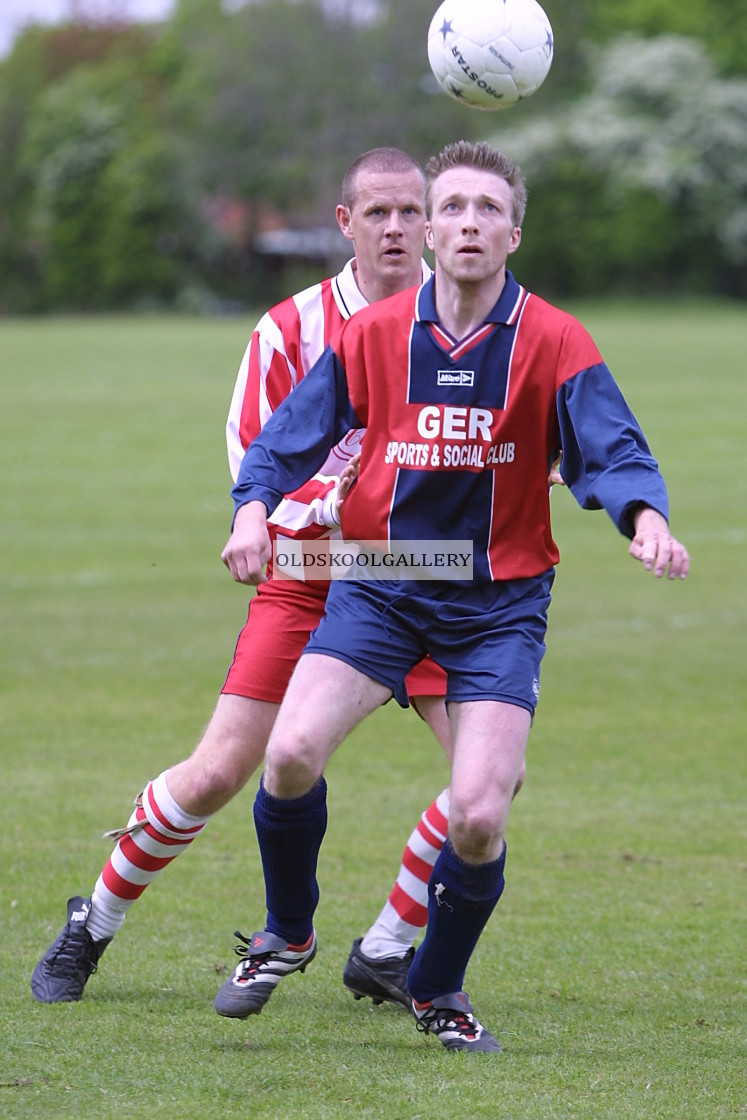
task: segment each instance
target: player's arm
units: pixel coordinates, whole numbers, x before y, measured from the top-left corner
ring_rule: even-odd
[[[302,314],[293,298],[284,301],[263,315],[253,332],[239,368],[226,426],[226,435],[229,465],[234,482],[246,450],[279,405],[304,377],[299,336]],[[338,477],[326,471],[316,474],[296,490],[283,496],[269,517],[270,526],[288,537],[311,537],[323,535],[337,524],[336,515]]]
[[[295,324],[287,301],[263,315],[253,331],[239,368],[226,424],[226,439],[229,464],[232,480],[236,480],[245,451],[278,406],[292,390],[301,375],[293,362],[294,349],[289,355],[284,330],[291,338]]]
[[[329,347],[292,393],[282,402],[250,445],[244,455],[232,493],[235,505],[235,514],[231,537],[222,556],[234,578],[241,582],[258,582],[257,565],[270,557],[265,540],[267,513],[274,510],[285,494],[292,492],[313,476],[323,463],[330,449],[352,428],[363,427],[349,399],[345,371],[333,350]],[[248,504],[255,507],[250,514],[242,514],[238,527],[240,510]]]
[[[575,374],[562,383],[556,394],[556,404],[563,455],[563,479],[583,509],[605,509],[621,533],[632,539],[634,531],[631,513],[639,502],[659,511],[666,520],[669,512],[666,486],[640,427],[606,366],[602,362]]]
[[[310,480],[292,493],[285,496],[273,511],[270,520],[271,526],[282,534],[284,538],[304,537],[309,538],[327,535],[328,530],[339,528],[339,518],[336,513],[339,502],[340,476],[325,472],[316,473]]]
[[[630,553],[658,576],[668,572],[670,578],[685,578],[689,569],[689,559],[686,548],[671,535],[668,522],[669,507],[666,486],[640,427],[606,366],[601,363],[576,375],[561,386],[556,397],[563,453],[563,475],[565,482],[582,507],[588,509],[605,508],[621,533],[631,539]]]

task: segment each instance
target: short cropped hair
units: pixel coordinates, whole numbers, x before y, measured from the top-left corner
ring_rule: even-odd
[[[345,173],[342,182],[342,204],[351,212],[357,199],[358,176],[361,171],[368,171],[376,173],[405,173],[416,171],[421,177],[425,191],[425,178],[422,166],[407,153],[399,149],[391,147],[380,147],[365,152],[356,158]]]
[[[472,143],[461,140],[448,145],[437,155],[430,158],[425,166],[426,188],[426,214],[430,218],[432,199],[432,185],[442,173],[453,168],[466,166],[490,171],[503,178],[509,185],[512,195],[512,218],[515,226],[521,226],[525,215],[527,200],[527,190],[524,178],[519,167],[502,153],[485,142]]]

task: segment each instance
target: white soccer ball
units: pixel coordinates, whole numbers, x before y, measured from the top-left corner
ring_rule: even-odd
[[[444,0],[434,15],[428,34],[428,59],[434,75],[444,91],[471,109],[502,110],[535,93],[546,77],[552,64],[554,44],[552,27],[546,13],[536,0]]]

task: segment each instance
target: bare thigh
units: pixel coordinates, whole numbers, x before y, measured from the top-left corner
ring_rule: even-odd
[[[307,653],[300,658],[289,684],[267,747],[263,782],[267,793],[285,799],[299,798],[310,790],[322,774],[328,759],[349,732],[371,712],[391,697],[391,690],[342,661],[324,654]]]
[[[410,697],[410,702],[418,714],[427,724],[445,752],[447,759],[451,762],[453,755],[453,748],[451,730],[444,697],[440,695],[420,695]]]

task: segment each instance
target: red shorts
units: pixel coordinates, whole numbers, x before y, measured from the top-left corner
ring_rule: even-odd
[[[316,586],[291,580],[272,580],[260,585],[250,602],[247,621],[238,638],[233,660],[221,692],[279,704],[282,700],[294,668],[308,641],[311,631],[315,629],[324,613],[328,585],[320,583]],[[408,696],[446,695],[446,673],[429,658],[424,658],[406,677]]]

